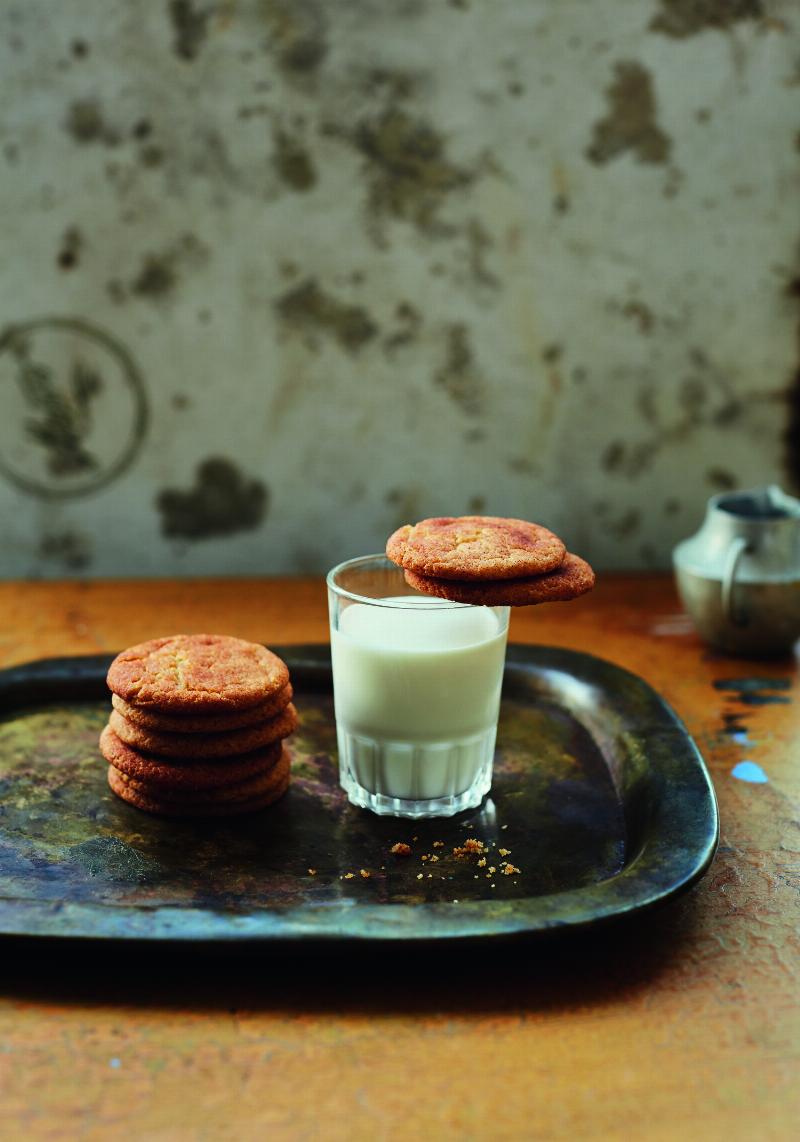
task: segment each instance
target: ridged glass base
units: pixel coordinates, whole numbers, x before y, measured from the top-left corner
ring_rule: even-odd
[[[496,728],[494,724],[489,730],[454,742],[413,743],[379,740],[352,733],[337,725],[341,787],[346,791],[350,802],[380,815],[414,818],[451,816],[463,810],[478,806],[491,787]]]

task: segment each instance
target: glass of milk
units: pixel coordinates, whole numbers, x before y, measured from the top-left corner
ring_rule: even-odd
[[[405,583],[402,570],[381,554],[350,560],[332,569],[327,578],[335,707],[341,783],[351,802],[379,814],[417,818],[451,815],[478,805],[490,788],[509,619],[509,607],[476,607],[420,595]]]

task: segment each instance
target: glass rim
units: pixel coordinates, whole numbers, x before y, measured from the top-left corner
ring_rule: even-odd
[[[395,598],[374,598],[347,589],[335,583],[335,576],[345,569],[354,569],[361,565],[381,561],[386,565],[386,569],[402,573],[402,568],[393,562],[382,552],[345,560],[331,568],[326,577],[326,586],[338,596],[355,602],[392,609],[421,609],[438,610],[471,608],[472,604],[463,603],[426,596],[421,594],[408,596],[408,602],[399,601]]]

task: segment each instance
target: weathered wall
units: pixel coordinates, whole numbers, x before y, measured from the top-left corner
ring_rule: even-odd
[[[673,542],[694,529],[708,494],[800,473],[800,381],[797,369],[800,9],[789,0],[466,0],[432,3],[415,0],[86,0],[5,0],[0,6],[0,198],[3,258],[0,267],[0,507],[5,525],[0,570],[6,575],[319,571],[340,558],[378,548],[395,525],[427,515],[485,511],[547,521],[600,566],[666,565]]]

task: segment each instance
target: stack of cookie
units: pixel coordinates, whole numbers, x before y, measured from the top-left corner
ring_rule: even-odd
[[[552,532],[538,524],[510,518],[466,516],[425,519],[415,525],[403,525],[387,541],[386,556],[403,568],[406,583],[422,593],[461,603],[491,606],[524,606],[556,601],[568,601],[592,589],[596,578],[590,565],[578,556],[568,552],[562,540]]]
[[[261,645],[230,637],[207,635],[181,635],[144,642],[117,655],[108,672],[107,683],[112,692],[113,711],[100,739],[101,754],[109,764],[108,782],[115,794],[140,809],[167,816],[225,816],[258,810],[277,800],[288,788],[290,760],[282,741],[296,728],[297,718],[288,668],[280,658]]]

